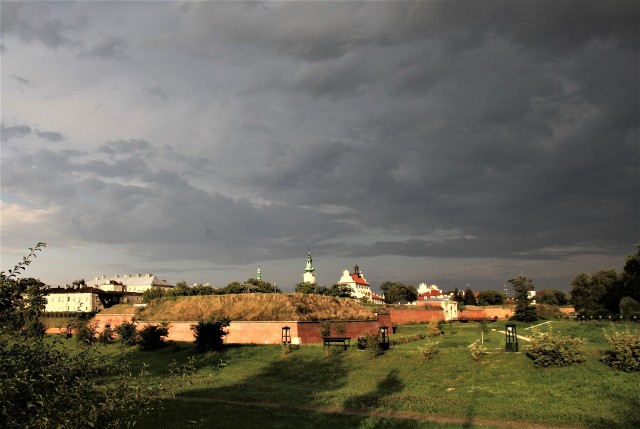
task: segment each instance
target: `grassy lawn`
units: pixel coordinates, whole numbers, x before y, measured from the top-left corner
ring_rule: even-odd
[[[473,361],[466,347],[481,336],[478,323],[445,324],[445,335],[399,345],[374,360],[367,351],[333,349],[328,353],[319,345],[302,346],[285,355],[279,346],[228,346],[223,352],[195,354],[191,343],[178,343],[155,352],[141,352],[136,349],[111,345],[103,348],[111,360],[131,360],[133,370],[141,368],[144,361],[148,366],[146,380],[151,385],[162,386],[168,397],[159,411],[144,417],[136,428],[208,428],[214,426],[236,428],[271,427],[376,427],[422,428],[443,427],[506,427],[527,427],[537,423],[539,427],[570,426],[614,429],[640,427],[640,373],[624,373],[611,369],[599,361],[600,352],[606,348],[602,329],[610,329],[609,323],[556,321],[539,327],[588,339],[586,362],[568,367],[536,369],[523,352],[504,353],[504,321],[489,324],[491,331],[485,334],[485,345],[490,352],[482,361]],[[194,355],[195,373],[182,377],[169,374],[171,361],[183,366]],[[439,341],[439,352],[433,360],[424,362],[417,348],[429,341]],[[391,338],[426,331],[426,325],[399,326]],[[423,415],[456,417],[457,421],[419,419]],[[518,335],[530,335],[529,325],[518,324]],[[526,350],[526,342],[520,339],[520,350]]]

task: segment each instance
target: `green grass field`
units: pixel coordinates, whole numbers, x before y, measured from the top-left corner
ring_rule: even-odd
[[[445,334],[438,337],[398,345],[374,359],[365,351],[333,349],[328,353],[319,345],[300,346],[287,355],[277,346],[228,346],[223,352],[195,354],[192,344],[178,343],[155,352],[141,352],[136,349],[111,345],[103,348],[112,361],[130,360],[134,371],[147,364],[146,383],[164,391],[160,409],[142,418],[136,428],[200,428],[221,427],[237,428],[340,427],[374,428],[497,427],[557,427],[628,428],[640,427],[640,373],[626,373],[613,370],[599,361],[601,351],[607,348],[602,331],[612,325],[593,322],[554,321],[539,328],[589,339],[585,351],[586,361],[569,367],[536,369],[523,352],[504,353],[504,321],[489,324],[491,331],[485,334],[485,345],[490,352],[482,361],[474,361],[466,348],[469,344],[480,337],[479,325],[475,323],[445,324]],[[428,341],[439,341],[439,353],[432,361],[424,361],[417,348]],[[190,356],[194,356],[195,372],[188,376],[170,375],[171,362],[181,365],[187,363]],[[426,325],[399,326],[392,338],[426,331]],[[531,332],[526,324],[518,324],[518,334],[526,336]],[[520,350],[526,350],[526,342],[520,339]]]

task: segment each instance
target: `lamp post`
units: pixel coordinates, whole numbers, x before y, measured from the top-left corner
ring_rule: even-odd
[[[518,340],[516,330],[516,324],[505,324],[506,331],[505,329],[506,352],[518,352]]]
[[[381,350],[388,350],[389,348],[389,344],[388,327],[384,325],[383,325],[379,327],[381,335],[381,341],[380,346]]]

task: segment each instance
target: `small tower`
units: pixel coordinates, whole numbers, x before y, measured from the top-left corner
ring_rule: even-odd
[[[303,273],[303,282],[315,284],[316,283],[316,279],[315,270],[312,264],[312,258],[309,250],[306,263],[304,275]]]
[[[260,265],[258,265],[256,276],[256,280],[261,281],[262,281],[262,274]]]

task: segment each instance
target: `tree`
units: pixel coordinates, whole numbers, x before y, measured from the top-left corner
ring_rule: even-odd
[[[385,281],[380,287],[384,294],[386,303],[393,303],[401,301],[406,301],[411,302],[416,301],[418,295],[416,287],[411,285],[408,285],[398,282]]]
[[[318,293],[318,288],[317,284],[308,282],[302,282],[295,285],[295,287],[294,292],[298,293],[307,294],[311,294]]]
[[[38,252],[46,246],[39,242],[22,261],[6,273],[0,271],[0,381],[0,428],[68,428],[91,427],[112,428],[130,426],[150,402],[150,397],[142,387],[140,378],[132,380],[126,367],[120,364],[112,369],[111,385],[107,388],[98,384],[96,380],[102,375],[105,361],[94,346],[86,346],[72,352],[66,349],[61,336],[51,341],[45,341],[43,330],[33,330],[28,327],[41,324],[40,319],[45,308],[47,290],[41,282],[30,279],[17,279],[17,275],[27,267]]]
[[[622,298],[619,304],[620,313],[622,317],[626,319],[630,319],[634,317],[640,317],[640,303],[629,296],[625,296],[627,297]]]
[[[153,287],[143,292],[143,302],[148,303],[152,300],[162,298],[166,296],[166,292],[165,292],[164,288],[158,287]]]
[[[464,292],[463,303],[465,305],[475,305],[476,303],[476,299],[473,290],[469,287],[467,287]]]
[[[500,305],[504,303],[504,294],[496,290],[485,290],[478,292],[478,303],[481,305]]]
[[[512,320],[516,320],[524,322],[531,322],[537,320],[536,308],[530,304],[528,295],[530,280],[523,276],[518,276],[517,278],[513,278],[507,281],[513,286],[514,290],[515,309],[514,314],[511,318]]]
[[[626,260],[623,270],[622,279],[624,291],[624,296],[628,296],[634,299],[635,301],[640,302],[640,244],[636,244],[637,249],[636,253],[629,255]]]
[[[593,316],[606,311],[602,302],[607,290],[601,279],[594,283],[589,273],[584,272],[577,275],[571,283],[572,287],[570,292],[571,296],[571,303],[579,314],[586,316]]]
[[[465,300],[464,299],[462,292],[461,293],[457,287],[456,287],[453,293],[453,300],[458,301],[456,302],[461,303]]]
[[[540,289],[536,294],[536,302],[540,304],[552,305],[557,306],[568,305],[568,299],[566,295],[563,291],[555,289]]]
[[[335,297],[348,298],[352,298],[352,290],[350,286],[343,284],[335,284],[328,288],[323,287],[323,295],[326,295]]]

